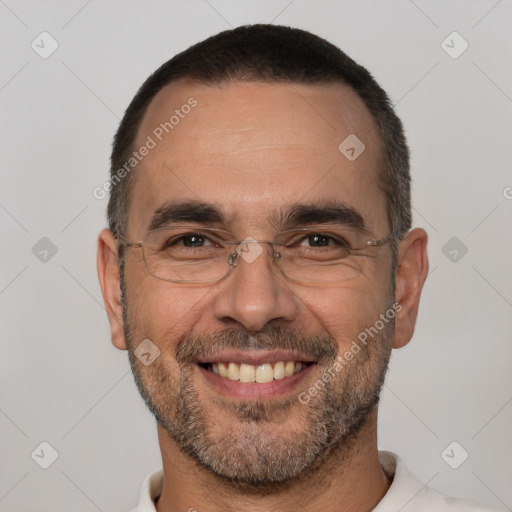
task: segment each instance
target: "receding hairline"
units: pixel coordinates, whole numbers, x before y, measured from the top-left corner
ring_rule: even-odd
[[[356,109],[345,109],[342,117],[354,115],[359,116],[357,122],[367,138],[369,132],[375,146],[374,157],[375,177],[379,183],[379,187],[385,192],[384,188],[380,187],[379,170],[385,161],[384,145],[377,121],[363,99],[351,85],[339,80],[328,80],[324,82],[306,83],[293,80],[275,79],[229,79],[210,81],[199,80],[188,76],[184,76],[171,81],[160,88],[146,106],[139,121],[130,151],[134,151],[145,139],[151,129],[147,132],[143,130],[144,125],[152,115],[158,103],[164,101],[163,95],[169,96],[180,87],[185,89],[184,94],[176,97],[176,102],[172,108],[179,108],[187,99],[195,94],[198,87],[203,91],[212,88],[226,89],[232,87],[258,85],[264,87],[285,86],[297,93],[294,88],[311,88],[321,90],[343,91],[351,95],[357,104]],[[136,168],[130,172],[130,194],[126,203],[126,213],[128,218],[134,190],[137,183],[137,177],[140,173],[140,169]],[[190,94],[186,93],[187,88],[190,88]]]
[[[353,96],[352,101],[357,104],[358,115],[363,111],[366,118],[363,122],[369,121],[372,130],[381,139],[378,123],[363,99],[352,86],[341,80],[331,80],[323,82],[307,83],[293,80],[279,79],[263,79],[251,78],[247,79],[237,78],[230,78],[219,81],[206,81],[187,76],[175,79],[161,87],[151,99],[145,107],[140,118],[130,150],[134,150],[137,145],[137,141],[141,135],[141,129],[156,104],[162,101],[163,95],[170,95],[174,89],[183,88],[190,88],[190,94],[184,94],[176,98],[176,103],[172,108],[179,108],[192,95],[197,92],[198,87],[202,91],[213,88],[224,89],[241,86],[256,86],[267,87],[282,86],[291,90],[296,94],[301,95],[295,88],[305,88],[321,90],[338,89]],[[315,113],[322,118],[322,112]],[[345,110],[345,114],[350,114],[350,110]],[[313,114],[314,108],[310,105]],[[199,97],[194,97],[200,101]]]

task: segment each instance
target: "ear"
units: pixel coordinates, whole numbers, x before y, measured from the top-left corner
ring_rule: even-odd
[[[100,285],[110,325],[112,345],[121,350],[127,350],[126,342],[124,337],[123,318],[121,299],[120,274],[117,259],[117,247],[115,238],[110,230],[105,229],[100,232],[98,239],[97,268]]]
[[[400,243],[399,248],[399,259],[396,277],[395,302],[399,304],[396,309],[395,324],[395,332],[393,348],[400,348],[406,345],[413,336],[422,288],[428,273],[427,241],[428,237],[426,231],[420,228],[416,228],[408,233]]]

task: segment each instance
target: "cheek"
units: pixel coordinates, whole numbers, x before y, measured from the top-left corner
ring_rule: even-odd
[[[130,327],[134,342],[148,338],[162,350],[169,351],[169,343],[177,344],[182,335],[191,331],[201,316],[201,310],[208,299],[209,292],[208,288],[176,286],[175,284],[157,279],[149,275],[141,264],[139,271],[126,276],[127,298]]]
[[[300,297],[308,311],[314,315],[319,325],[324,329],[343,347],[352,343],[362,329],[375,323],[388,306],[389,302],[388,297],[390,293],[389,280],[387,285],[378,281],[372,275],[372,279],[358,279],[337,288],[309,289]]]

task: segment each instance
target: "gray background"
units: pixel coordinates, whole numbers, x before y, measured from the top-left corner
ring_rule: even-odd
[[[43,1],[0,0],[0,85],[1,161],[0,216],[2,232],[0,286],[0,511],[122,511],[136,505],[142,479],[161,464],[155,426],[133,383],[126,354],[113,348],[97,281],[95,261],[97,231],[105,225],[106,200],[96,200],[91,192],[106,180],[111,140],[123,111],[146,76],[178,51],[218,31],[245,23],[272,22],[306,28],[330,40],[368,68],[390,95],[404,123],[412,151],[415,225],[428,229],[431,272],[425,286],[416,333],[410,346],[395,352],[382,399],[379,447],[399,453],[416,476],[440,491],[477,500],[502,510],[512,510],[512,382],[511,314],[512,310],[512,129],[512,2],[503,1],[281,1]],[[458,59],[448,55],[440,44],[456,30],[470,46]],[[48,50],[51,42],[38,34],[47,30],[60,46],[45,60],[31,48],[32,41]],[[51,460],[51,449],[38,447],[45,440],[60,454],[47,470],[37,465]],[[445,42],[457,53],[463,43],[453,37]],[[450,468],[441,455],[454,466],[463,460],[465,449],[470,457],[457,469]],[[46,237],[58,248],[55,256],[48,245]]]

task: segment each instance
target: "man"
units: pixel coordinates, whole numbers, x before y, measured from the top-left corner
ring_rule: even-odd
[[[482,511],[480,506],[442,496],[415,480],[395,454],[377,451],[377,404],[392,348],[404,347],[413,335],[421,291],[428,271],[426,231],[411,228],[409,154],[402,127],[385,94],[368,72],[331,44],[307,32],[285,27],[258,25],[220,33],[174,57],[147,79],[127,109],[113,145],[108,215],[110,227],[99,235],[98,270],[114,346],[127,351],[138,388],[157,421],[163,467],[144,481],[138,512],[257,510],[352,511]]]

